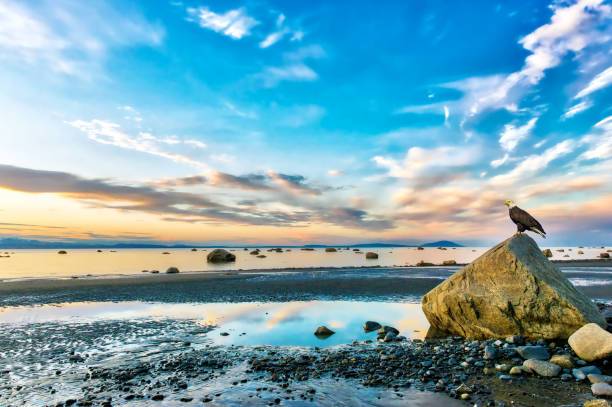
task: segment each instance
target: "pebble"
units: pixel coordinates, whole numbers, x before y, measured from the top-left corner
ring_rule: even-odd
[[[583,406],[584,407],[610,407],[610,405],[606,400],[602,399],[593,399],[595,400],[590,400],[584,403]]]
[[[542,346],[521,346],[516,348],[516,352],[524,359],[550,360],[550,356],[546,347]]]
[[[561,367],[555,364],[546,361],[535,359],[528,359],[522,364],[531,369],[541,376],[550,377],[558,376],[561,371]]]
[[[592,374],[587,374],[587,377],[592,384],[602,382],[610,384],[612,384],[612,376],[603,375],[599,374],[595,374],[591,373]]]
[[[572,370],[572,374],[575,378],[576,380],[581,381],[586,379],[588,374],[601,374],[601,372],[597,367],[593,366],[583,366],[585,367],[577,368]]]
[[[559,355],[554,355],[550,360],[550,362],[558,365],[563,368],[572,369],[574,366],[571,356],[567,354],[557,354]]]
[[[598,382],[600,383],[595,383],[591,385],[591,390],[594,396],[599,396],[612,397],[612,385],[602,382]]]
[[[499,353],[498,349],[492,346],[485,346],[484,353],[484,359],[489,360],[494,360],[498,358],[499,357]]]
[[[533,371],[529,368],[525,366],[514,366],[510,369],[509,373],[512,375],[532,374],[533,374]]]

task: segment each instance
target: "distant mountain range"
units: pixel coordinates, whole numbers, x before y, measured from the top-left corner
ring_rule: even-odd
[[[252,245],[248,246],[242,245],[225,246],[221,245],[187,245],[183,244],[169,245],[149,243],[131,242],[120,242],[112,244],[96,241],[74,242],[66,242],[31,240],[17,238],[2,238],[0,241],[0,249],[57,249],[104,248],[108,249],[147,248],[193,248],[191,247],[204,248],[229,247],[233,248],[254,247],[266,248],[279,247],[276,245]],[[298,246],[281,246],[284,247],[301,247],[310,248],[341,247],[364,248],[368,247],[375,248],[412,247],[461,247],[463,246],[451,241],[442,240],[442,241],[427,243],[420,245],[410,245],[383,243],[364,243],[349,245],[326,245],[314,244]]]

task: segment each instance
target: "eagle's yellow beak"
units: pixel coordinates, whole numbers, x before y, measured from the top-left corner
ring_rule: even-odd
[[[510,201],[506,200],[504,203],[504,205],[509,205]]]

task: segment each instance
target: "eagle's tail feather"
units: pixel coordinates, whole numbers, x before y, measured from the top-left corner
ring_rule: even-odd
[[[538,234],[544,238],[546,238],[546,237],[545,233],[544,233],[539,230],[535,228],[530,228],[530,230]]]

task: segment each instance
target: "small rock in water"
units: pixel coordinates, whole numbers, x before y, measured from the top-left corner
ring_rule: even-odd
[[[366,321],[364,324],[363,328],[365,332],[369,332],[380,329],[382,327],[381,326],[378,322],[372,321]]]
[[[592,384],[591,389],[593,395],[599,396],[612,397],[612,385],[606,383],[600,382],[598,383]]]
[[[550,360],[550,356],[546,347],[542,346],[521,346],[516,348],[516,352],[524,359]]]
[[[377,335],[385,335],[389,332],[392,332],[396,334],[394,335],[398,335],[400,331],[393,327],[385,325],[378,329],[377,333],[379,334]]]
[[[327,337],[333,335],[335,332],[325,326],[320,326],[315,330],[314,335],[315,335],[319,337]]]
[[[228,336],[231,335],[227,332],[221,332],[220,335],[223,336]]]
[[[561,371],[561,367],[555,364],[546,361],[535,359],[528,359],[522,364],[531,369],[541,376],[549,377],[553,377],[558,376]]]
[[[164,400],[165,396],[161,394],[157,394],[153,396],[152,395],[151,400],[158,401]]]
[[[166,271],[167,274],[172,274],[179,273],[179,269],[176,267],[169,267]]]
[[[159,270],[151,270],[151,272],[149,273],[154,274],[159,274]]]

